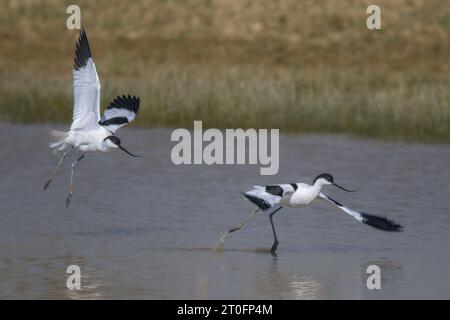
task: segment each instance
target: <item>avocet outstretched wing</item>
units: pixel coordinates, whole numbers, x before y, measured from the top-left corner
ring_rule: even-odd
[[[258,186],[254,186],[254,188],[244,193],[245,197],[264,211],[276,206],[280,204],[281,199],[288,194],[295,192],[297,185],[295,184],[279,184],[281,185]]]
[[[399,224],[393,221],[386,218],[370,214],[355,211],[344,206],[324,193],[320,193],[319,197],[337,206],[337,207],[353,217],[360,222],[369,225],[374,228],[386,231],[402,231],[403,227]]]
[[[123,95],[123,96],[115,98],[105,110],[104,114],[99,122],[99,124],[107,129],[113,133],[118,129],[123,126],[133,121],[139,109],[140,101],[139,97],[132,96],[128,95],[128,96]]]
[[[87,130],[96,128],[100,119],[100,83],[90,49],[87,36],[84,28],[82,28],[76,45],[73,74],[74,78],[73,86],[74,90],[74,100],[73,121],[71,126],[71,130]]]

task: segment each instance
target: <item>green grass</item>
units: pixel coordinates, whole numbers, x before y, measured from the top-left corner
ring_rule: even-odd
[[[450,109],[447,104],[450,99],[449,83],[413,81],[405,82],[401,77],[387,85],[376,80],[383,75],[360,75],[351,77],[337,73],[324,71],[290,70],[267,71],[263,69],[202,69],[198,67],[154,67],[150,76],[137,79],[123,78],[112,78],[102,82],[102,107],[106,106],[115,96],[127,93],[141,96],[141,111],[135,125],[146,127],[192,127],[193,120],[203,120],[204,127],[233,128],[280,128],[284,132],[298,132],[311,133],[315,132],[338,133],[387,139],[399,139],[407,141],[450,142]],[[72,108],[71,78],[52,80],[20,79],[1,82],[0,91],[3,106],[12,106],[0,108],[0,119],[4,121],[41,123],[47,122],[70,123]]]
[[[121,0],[104,1],[79,1],[82,11],[82,23],[86,27],[102,85],[102,107],[106,106],[116,95],[133,94],[141,96],[142,109],[134,124],[143,127],[192,127],[193,120],[203,120],[205,127],[232,128],[279,128],[284,132],[319,133],[336,133],[375,138],[430,142],[450,142],[450,9],[450,0],[406,1],[376,1],[382,7],[382,31],[369,31],[365,26],[367,1],[352,0],[330,1],[265,0],[207,1],[136,1],[130,6]],[[70,123],[73,99],[71,72],[76,32],[65,29],[65,9],[70,1],[8,1],[0,12],[0,21],[9,27],[0,29],[0,121],[26,123]]]

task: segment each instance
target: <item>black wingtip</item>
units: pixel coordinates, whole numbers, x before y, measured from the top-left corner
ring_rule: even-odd
[[[84,28],[83,26],[80,30],[79,36],[78,40],[76,44],[74,62],[74,69],[77,70],[86,66],[88,59],[93,57],[92,56],[91,51],[89,45],[88,39]]]
[[[112,108],[121,109],[125,109],[130,111],[136,114],[138,113],[140,104],[140,98],[136,96],[127,95],[123,95],[117,97],[111,102],[109,106],[107,106],[107,109],[114,109]]]
[[[363,223],[380,230],[395,232],[398,232],[403,231],[404,227],[394,221],[390,220],[386,218],[373,215],[365,213],[361,213],[363,219],[362,221]]]

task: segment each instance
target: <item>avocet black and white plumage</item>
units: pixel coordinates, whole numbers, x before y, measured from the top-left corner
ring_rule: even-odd
[[[295,208],[310,205],[315,199],[319,198],[331,203],[360,222],[381,230],[390,231],[402,231],[402,226],[395,222],[386,218],[352,210],[344,206],[321,191],[324,186],[329,185],[333,185],[348,192],[354,192],[338,185],[334,180],[332,175],[325,173],[316,177],[311,185],[304,183],[297,183],[261,186],[256,186],[252,189],[244,193],[244,196],[258,207],[258,208],[252,215],[261,210],[268,213],[274,237],[274,242],[270,252],[274,253],[278,246],[278,240],[273,222],[273,215],[285,206]],[[242,223],[228,232],[233,232],[239,230],[243,225]]]
[[[69,132],[52,131],[52,135],[57,141],[50,144],[50,148],[56,152],[60,151],[63,152],[62,156],[57,166],[44,186],[44,191],[48,188],[63,161],[73,149],[83,152],[77,160],[72,163],[70,180],[69,193],[65,203],[67,208],[71,201],[73,190],[73,175],[75,166],[83,159],[86,153],[98,151],[105,152],[118,148],[132,156],[137,157],[129,152],[122,146],[119,138],[115,136],[115,131],[121,127],[133,121],[139,109],[139,105],[140,101],[138,97],[127,95],[120,96],[114,99],[104,112],[104,116],[100,117],[100,84],[95,65],[92,56],[85,30],[81,29],[75,52],[73,75],[74,101],[73,120]]]

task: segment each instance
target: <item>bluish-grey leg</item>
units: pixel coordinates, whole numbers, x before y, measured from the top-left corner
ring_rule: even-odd
[[[69,190],[69,194],[66,200],[66,207],[67,209],[70,204],[73,192],[73,182],[74,170],[76,166],[85,156],[85,154],[82,154],[77,160],[72,163],[71,168],[71,172]]]
[[[71,148],[64,152],[59,162],[54,170],[51,174],[48,181],[45,183],[44,187],[44,191],[48,188],[52,181],[53,181],[54,177],[56,174],[63,161],[66,157],[73,149],[74,148]]]
[[[279,242],[277,238],[276,232],[275,229],[273,222],[273,215],[283,208],[284,207],[279,207],[279,208],[275,210],[271,213],[269,215],[270,222],[272,227],[274,238],[274,242],[271,249],[271,253],[273,254],[276,252]]]

